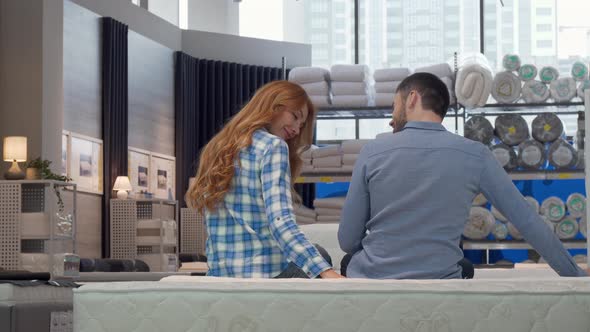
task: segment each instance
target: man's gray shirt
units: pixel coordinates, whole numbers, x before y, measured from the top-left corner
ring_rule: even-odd
[[[339,245],[344,251],[353,255],[347,269],[347,276],[352,277],[387,279],[426,279],[461,278],[461,269],[457,264],[463,257],[459,243],[474,197],[481,192],[521,233],[526,241],[532,245],[561,276],[586,276],[585,272],[577,266],[560,241],[523,197],[488,148],[482,144],[448,132],[440,123],[428,122],[409,122],[402,131],[367,144],[361,152],[355,165],[338,232]]]

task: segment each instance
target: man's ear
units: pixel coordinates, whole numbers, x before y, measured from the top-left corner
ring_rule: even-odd
[[[406,106],[407,104],[409,109],[414,109],[418,101],[419,96],[417,92],[414,90],[412,90],[408,95],[406,102]]]

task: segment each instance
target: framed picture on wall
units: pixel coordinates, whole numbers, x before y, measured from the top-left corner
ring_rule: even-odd
[[[163,155],[162,154],[152,153],[150,165],[151,166],[150,177],[151,183],[152,185],[151,190],[156,198],[174,200],[175,196],[175,157]]]
[[[66,139],[65,159],[67,161],[69,156],[69,163],[66,161],[66,172],[76,184],[79,191],[101,194],[103,193],[103,172],[102,168],[103,162],[102,140],[70,132]],[[62,138],[62,164],[64,159],[63,138]]]
[[[128,172],[132,187],[134,193],[138,193],[141,191],[150,191],[150,179],[149,175],[150,167],[150,153],[151,152],[135,148],[129,147],[128,152]]]

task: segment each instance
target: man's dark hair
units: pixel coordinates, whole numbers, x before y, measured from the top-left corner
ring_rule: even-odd
[[[428,73],[415,73],[404,79],[398,86],[395,93],[400,93],[404,100],[413,89],[421,96],[423,108],[427,110],[431,110],[443,118],[446,114],[450,104],[450,99],[448,90],[445,84],[435,75]]]

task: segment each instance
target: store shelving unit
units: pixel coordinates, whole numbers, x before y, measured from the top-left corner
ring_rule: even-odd
[[[75,183],[50,180],[1,180],[0,185],[0,248],[0,267],[9,270],[20,270],[24,268],[38,272],[45,272],[50,271],[53,264],[53,255],[60,253],[76,253],[76,223],[77,187]],[[37,256],[35,266],[23,266],[23,255]],[[65,203],[62,189],[68,189],[72,191],[71,200]]]
[[[122,259],[142,259],[150,266],[150,271],[172,272],[176,271],[178,259],[178,236],[177,225],[170,235],[171,228],[163,226],[166,221],[174,221],[178,226],[178,201],[172,200],[150,199],[111,199],[110,203],[111,227],[111,258]]]
[[[455,118],[455,131],[457,132],[459,121],[463,121],[463,125],[473,115],[496,116],[503,114],[536,115],[544,113],[554,113],[558,115],[584,115],[590,113],[590,103],[576,102],[552,103],[542,103],[488,104],[478,109],[467,109],[458,104],[449,109],[446,117]],[[356,107],[352,108],[340,107],[327,107],[319,109],[317,116],[318,120],[342,119],[356,119],[356,130],[358,135],[359,119],[391,119],[392,107]],[[508,173],[513,180],[555,180],[586,179],[586,193],[590,192],[590,180],[584,175],[590,171],[590,154],[585,154],[585,169],[561,171],[540,170],[536,171],[515,171]],[[480,241],[464,240],[463,244],[464,250],[483,250],[520,249],[533,249],[524,241]],[[326,183],[347,182],[351,180],[352,172],[315,172],[311,173],[304,173],[295,180],[296,183]],[[567,249],[587,249],[590,254],[590,242],[583,240],[562,240]],[[590,132],[590,121],[584,121],[586,132]],[[585,100],[590,100],[590,90],[586,92]],[[590,220],[590,208],[587,214],[587,220]],[[590,201],[587,197],[587,206],[590,206]],[[590,267],[590,255],[588,255],[588,262]],[[586,237],[590,237],[590,230]]]

